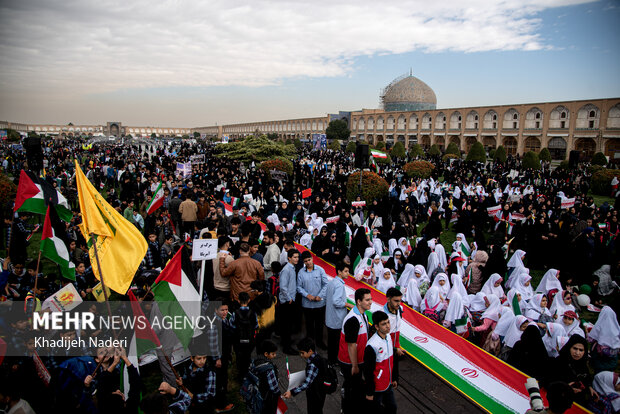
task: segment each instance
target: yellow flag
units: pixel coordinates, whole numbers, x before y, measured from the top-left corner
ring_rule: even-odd
[[[100,281],[102,270],[106,286],[122,295],[126,293],[141,262],[147,252],[147,243],[144,237],[134,225],[129,222],[106,201],[85,176],[76,160],[76,180],[78,192],[78,198],[83,221],[80,228],[88,244],[93,273]],[[95,240],[101,268],[101,272],[98,267],[93,243]]]
[[[105,296],[103,292],[103,288],[101,282],[95,286],[92,290],[92,293],[95,298],[98,302],[104,302],[105,300]],[[110,295],[110,290],[106,285],[106,291],[109,298]]]

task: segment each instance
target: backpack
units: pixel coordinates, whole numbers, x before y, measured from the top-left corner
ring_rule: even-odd
[[[315,362],[318,368],[319,372],[317,376],[317,380],[319,381],[319,386],[322,392],[326,394],[331,394],[337,390],[338,386],[338,377],[335,368],[326,360],[317,354],[315,358]]]
[[[271,363],[267,362],[257,366],[252,366],[244,378],[240,388],[240,394],[246,404],[248,411],[252,414],[258,414],[262,411],[263,405],[263,397],[260,390],[260,380],[271,366]]]
[[[280,288],[279,283],[279,275],[274,275],[270,277],[269,277],[267,281],[267,291],[273,296],[277,298],[279,297]]]
[[[254,342],[255,334],[256,319],[256,315],[254,311],[250,309],[245,310],[243,309],[239,309],[235,311],[235,318],[234,323],[237,329],[237,336],[240,343],[245,344],[249,344]]]

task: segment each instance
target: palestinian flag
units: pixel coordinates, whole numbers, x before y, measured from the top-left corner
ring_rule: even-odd
[[[162,182],[160,181],[157,188],[147,209],[147,215],[149,215],[153,213],[163,205],[164,192],[162,186]]]
[[[196,318],[200,315],[201,305],[201,299],[195,285],[196,277],[187,250],[182,247],[169,262],[155,281],[152,287],[152,291],[161,313],[165,317],[178,318],[182,318],[183,323],[177,324],[181,326],[173,330],[183,347],[187,348],[194,334],[191,324],[187,323],[192,318]]]
[[[21,211],[39,214],[46,214],[48,205],[53,205],[59,217],[63,220],[67,222],[71,221],[73,215],[66,198],[50,184],[46,180],[40,179],[30,171],[21,170],[17,194],[15,201],[14,212]]]
[[[369,165],[371,169],[372,170],[374,170],[378,175],[380,172],[380,170],[373,157],[372,158],[371,156]]]
[[[40,248],[42,255],[51,260],[59,265],[63,277],[70,280],[75,281],[75,265],[70,260],[67,244],[67,239],[63,224],[58,217],[55,209],[48,207],[44,223]]]
[[[387,154],[384,152],[377,150],[372,149],[371,152],[372,157],[377,158],[387,159]]]

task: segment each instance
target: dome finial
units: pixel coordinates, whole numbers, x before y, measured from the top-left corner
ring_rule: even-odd
[[[410,76],[414,76],[412,74],[412,66],[410,69]]]

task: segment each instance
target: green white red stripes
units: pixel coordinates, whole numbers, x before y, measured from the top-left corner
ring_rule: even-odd
[[[377,158],[387,159],[387,154],[384,152],[378,150],[372,149],[371,152],[372,157]]]
[[[56,209],[50,207],[47,208],[42,234],[40,249],[43,256],[51,260],[59,265],[63,277],[70,280],[75,281],[75,265],[71,262],[66,242],[62,238],[66,238],[62,224],[56,213]]]
[[[147,214],[150,214],[149,215],[153,213],[159,208],[163,205],[164,191],[163,192],[162,182],[160,181],[157,188],[147,209]]]

